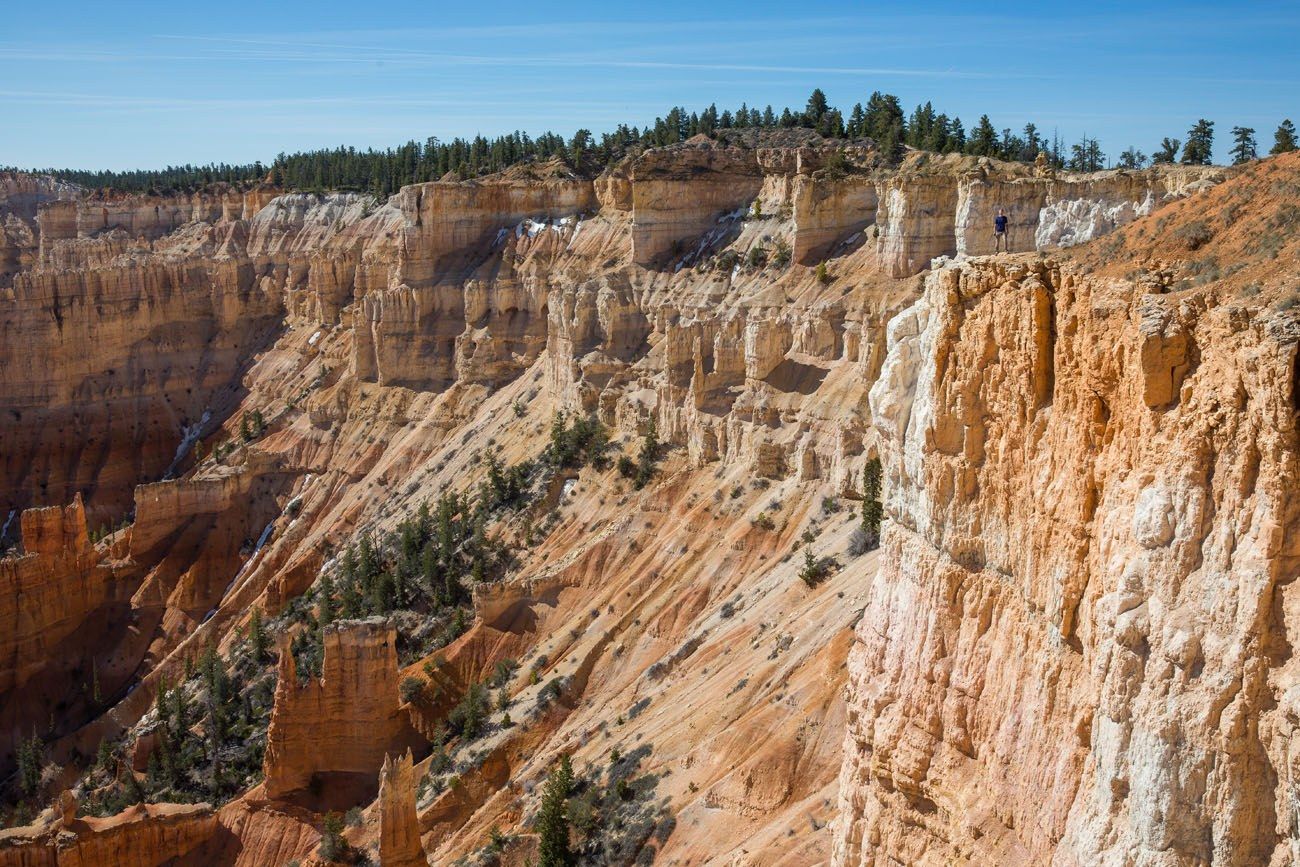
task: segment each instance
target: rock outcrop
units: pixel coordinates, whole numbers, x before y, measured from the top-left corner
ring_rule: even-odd
[[[379,851],[381,864],[396,867],[428,867],[420,839],[420,829],[416,808],[416,792],[411,751],[398,756],[386,756],[381,770],[378,800],[379,810]]]
[[[1283,659],[1290,579],[1300,565],[1300,507],[1289,488],[1300,470],[1294,383],[1298,331],[1256,307],[1201,293],[1145,294],[1050,261],[1002,258],[943,268],[928,277],[922,299],[891,322],[889,354],[871,398],[888,493],[883,559],[850,656],[849,714],[835,863],[1290,864],[1297,835],[1291,800],[1293,711]]]
[[[406,729],[399,708],[395,630],[382,620],[333,624],[325,630],[321,678],[309,678],[305,686],[299,686],[294,656],[286,643],[281,646],[279,678],[268,735],[265,763],[265,789],[268,797],[277,798],[308,787],[314,775],[351,774],[376,778],[387,754]]]
[[[91,613],[108,600],[113,592],[111,570],[99,564],[99,558],[88,539],[84,507],[78,495],[70,506],[25,510],[20,517],[23,554],[0,558],[0,696],[32,679],[56,658],[54,650],[60,642],[76,630]]]
[[[127,867],[160,867],[165,864],[184,863],[182,859],[202,846],[217,829],[217,816],[209,805],[169,805],[139,805],[107,819],[84,817],[48,829],[20,828],[0,831],[0,866],[5,867],[101,867],[106,864]]]

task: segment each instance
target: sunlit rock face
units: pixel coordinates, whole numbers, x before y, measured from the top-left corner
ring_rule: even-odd
[[[890,323],[888,356],[870,398],[889,492],[882,562],[850,656],[849,717],[835,863],[1290,864],[1296,832],[1291,805],[1293,682],[1277,649],[1288,646],[1289,584],[1300,560],[1300,504],[1290,492],[1297,472],[1296,331],[1257,303],[1150,293],[1043,260],[1002,258],[946,267],[928,276],[922,298]]]

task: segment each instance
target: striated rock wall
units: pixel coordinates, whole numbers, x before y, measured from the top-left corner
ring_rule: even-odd
[[[393,627],[380,620],[333,624],[325,630],[322,675],[300,688],[292,652],[286,643],[281,647],[279,680],[268,735],[265,763],[265,789],[268,797],[277,798],[308,786],[313,774],[333,772],[377,776],[388,751],[402,733],[405,722],[399,713],[396,637]]]
[[[87,616],[111,597],[111,571],[98,563],[99,559],[88,540],[84,508],[79,496],[67,507],[53,507],[23,511],[20,519],[23,554],[0,559],[0,696],[25,683],[51,662],[52,649],[81,625]]]
[[[14,296],[0,315],[0,365],[6,385],[0,392],[0,407],[8,425],[5,448],[0,456],[0,506],[11,508],[34,502],[67,502],[78,492],[87,492],[101,509],[96,520],[119,521],[135,482],[159,477],[174,461],[186,429],[235,399],[238,371],[278,326],[281,315],[275,298],[257,289],[251,269],[195,261],[165,262],[150,260],[88,270],[24,272],[15,280]]]
[[[50,749],[71,766],[135,725],[153,704],[152,690],[210,644],[230,651],[254,604],[270,618],[305,590],[356,533],[386,530],[440,490],[478,484],[486,448],[512,463],[537,459],[554,411],[595,412],[611,428],[612,456],[635,458],[652,421],[664,446],[651,483],[638,490],[612,466],[562,472],[536,511],[498,529],[519,559],[470,632],[444,650],[455,686],[418,709],[399,705],[393,632],[381,623],[330,629],[323,677],[301,687],[285,652],[265,763],[266,784],[223,809],[219,836],[191,861],[252,864],[307,858],[319,839],[313,776],[350,805],[371,798],[383,761],[406,746],[407,713],[432,737],[456,693],[508,657],[539,666],[537,684],[510,683],[512,721],[474,744],[487,760],[425,805],[425,842],[435,863],[448,863],[482,846],[491,827],[520,828],[536,783],[560,750],[603,769],[613,746],[645,763],[669,819],[646,845],[664,860],[825,864],[841,744],[849,743],[840,857],[922,863],[1087,860],[1086,837],[1125,847],[1163,820],[1028,803],[1022,792],[1082,793],[1095,735],[1086,695],[1101,658],[1089,593],[1105,584],[1088,560],[1095,518],[1142,488],[1128,468],[1158,476],[1153,457],[1097,459],[1095,443],[1133,442],[1141,413],[1180,414],[1195,394],[1213,341],[1208,302],[1160,295],[1139,307],[1054,265],[1008,256],[949,269],[941,302],[912,308],[932,256],[977,252],[997,206],[1013,212],[1013,243],[1031,245],[1051,202],[1141,203],[1195,187],[1163,179],[1183,170],[1057,179],[985,160],[911,157],[895,170],[859,154],[842,174],[820,149],[734,150],[695,145],[635,158],[593,181],[560,176],[414,185],[383,204],[365,196],[292,194],[204,213],[164,234],[113,224],[79,237],[75,219],[19,277],[10,335],[63,327],[116,379],[86,378],[70,345],[48,352],[46,368],[4,366],[0,396],[41,375],[58,411],[45,411],[45,391],[28,394],[11,429],[33,458],[11,461],[19,497],[53,496],[54,479],[116,499],[135,523],[108,543],[130,603],[102,628],[122,637],[110,707]],[[886,581],[853,542],[864,462],[879,450],[891,472]],[[409,844],[399,760],[353,842],[416,854]],[[809,588],[798,575],[803,545],[827,558],[825,582]],[[1058,220],[1080,236],[1119,225],[1068,207]],[[254,407],[270,421],[264,436],[244,444],[237,422]],[[1126,746],[1128,767],[1105,778],[1120,793],[1146,755]],[[239,447],[197,463],[188,448],[229,439]],[[798,259],[781,265],[749,254],[787,244]],[[1205,748],[1208,728],[1190,730],[1174,751]],[[880,375],[891,383],[872,410],[865,394]],[[931,363],[943,384],[914,399]],[[1248,332],[1264,319],[1250,311],[1228,318]],[[546,710],[536,693],[554,681],[561,694]],[[1280,710],[1268,724],[1289,732],[1290,716]],[[120,305],[96,307],[111,283]],[[46,202],[50,223],[69,216]],[[1221,593],[1208,578],[1193,593]],[[851,703],[838,699],[851,672]]]
[[[43,176],[11,172],[0,172],[0,300],[4,297],[3,290],[11,286],[15,274],[32,267],[39,254],[42,234],[42,223],[38,216],[45,208],[64,201],[72,207],[80,191],[75,186]]]
[[[1090,278],[1048,261],[1001,259],[944,268],[929,277],[921,300],[889,323],[889,354],[870,400],[886,474],[887,516],[882,561],[850,655],[849,721],[842,772],[835,864],[1291,864],[1297,832],[1292,801],[1294,709],[1286,673],[1292,611],[1290,581],[1300,566],[1300,504],[1288,489],[1300,466],[1294,381],[1299,330],[1283,316],[1206,293],[1142,294],[1126,283]],[[1170,323],[1188,352],[1150,349],[1152,319]]]
[[[720,217],[730,212],[746,210],[762,186],[762,174],[754,152],[737,149],[687,148],[675,151],[651,151],[635,160],[632,170],[632,223],[631,246],[633,263],[649,267],[675,252],[684,252],[684,242],[697,238],[715,226]]]
[[[839,242],[876,223],[880,191],[871,179],[859,176],[850,176],[838,181],[797,177],[793,190],[793,215],[795,226],[792,254],[794,261],[807,264],[825,256]]]
[[[381,863],[387,867],[426,867],[427,861],[420,841],[420,828],[416,807],[416,792],[411,751],[407,751],[399,757],[386,756],[381,770],[378,800],[379,808],[379,851]]]
[[[20,828],[0,832],[0,867],[137,867],[157,867],[178,862],[207,842],[217,829],[217,816],[208,804],[170,805],[137,805],[113,817],[72,819],[53,829]]]

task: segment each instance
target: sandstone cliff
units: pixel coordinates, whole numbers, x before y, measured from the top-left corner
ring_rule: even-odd
[[[354,625],[340,625],[327,629],[321,677],[299,687],[293,654],[285,646],[280,655],[280,673],[269,730],[265,764],[265,791],[273,799],[307,787],[313,775],[354,774],[377,778],[388,751],[404,731],[398,707],[395,630],[384,624],[361,622]]]
[[[507,464],[538,458],[555,411],[595,414],[630,461],[652,425],[664,447],[649,485],[637,488],[612,465],[559,472],[527,515],[494,529],[518,554],[503,581],[476,588],[477,620],[443,648],[411,662],[411,618],[327,629],[322,675],[300,686],[292,652],[282,651],[262,784],[225,805],[199,851],[207,863],[267,864],[312,857],[326,810],[372,805],[348,842],[389,859],[451,863],[504,831],[506,864],[530,858],[537,785],[562,751],[593,786],[633,792],[608,804],[625,858],[809,866],[839,861],[1086,863],[1174,851],[1175,863],[1285,861],[1285,788],[1288,672],[1274,659],[1293,516],[1278,479],[1294,478],[1291,323],[1272,290],[1239,303],[1183,266],[1152,262],[1146,248],[1191,218],[1222,171],[1178,168],[1057,178],[986,160],[915,155],[890,168],[863,150],[838,163],[821,147],[748,150],[700,142],[639,157],[597,178],[511,176],[411,186],[383,204],[355,194],[46,202],[47,236],[25,244],[4,326],[27,355],[0,357],[15,446],[1,477],[8,503],[65,503],[87,492],[94,523],[130,524],[85,556],[125,610],[90,647],[113,647],[124,678],[88,724],[57,730],[48,748],[74,779],[103,740],[144,737],[159,684],[176,681],[208,645],[239,654],[252,608],[288,623],[321,573],[337,575],[340,549],[363,535],[389,532],[442,489],[477,486],[489,450]],[[509,658],[521,662],[480,740],[443,742],[449,709]],[[884,460],[889,518],[880,563],[855,540],[864,464],[876,453]],[[1014,250],[1102,240],[1116,271],[1100,275],[1095,242],[1076,256],[979,258],[996,208],[1012,214]],[[435,695],[402,703],[397,685],[406,676],[428,681]],[[455,774],[432,770],[435,741],[458,756]],[[820,580],[800,580],[805,553],[825,560]],[[1211,249],[1226,271],[1234,243],[1215,237]],[[19,732],[47,707],[13,711]],[[103,417],[85,409],[87,394],[108,396]],[[80,563],[75,537],[55,557]],[[45,606],[41,624],[74,617]]]
[[[185,863],[183,859],[203,844],[217,828],[216,816],[209,805],[180,805],[138,806],[109,819],[75,818],[75,801],[70,815],[40,834],[32,834],[28,828],[0,832],[0,865],[7,867],[95,867],[112,864],[122,867],[158,867],[165,864]]]
[[[1161,281],[1162,265],[1143,282],[1091,276],[1074,262],[1002,258],[943,268],[928,277],[922,298],[890,323],[889,354],[870,398],[889,494],[883,556],[850,658],[849,724],[842,775],[836,863],[1289,864],[1296,858],[1292,778],[1293,679],[1288,661],[1289,586],[1300,564],[1294,482],[1299,466],[1295,381],[1299,332],[1288,302],[1248,281],[1278,276],[1273,263],[1229,242],[1217,248],[1238,260],[1238,278],[1204,288]],[[1234,201],[1255,200],[1259,222],[1273,221],[1262,177],[1239,178],[1165,218],[1186,226]],[[1156,224],[1117,242],[1139,247]]]

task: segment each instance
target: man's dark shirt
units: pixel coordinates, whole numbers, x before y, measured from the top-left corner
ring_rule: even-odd
[[[998,233],[1005,233],[1007,226],[1007,217],[1004,215],[998,215],[995,219],[995,228]]]

